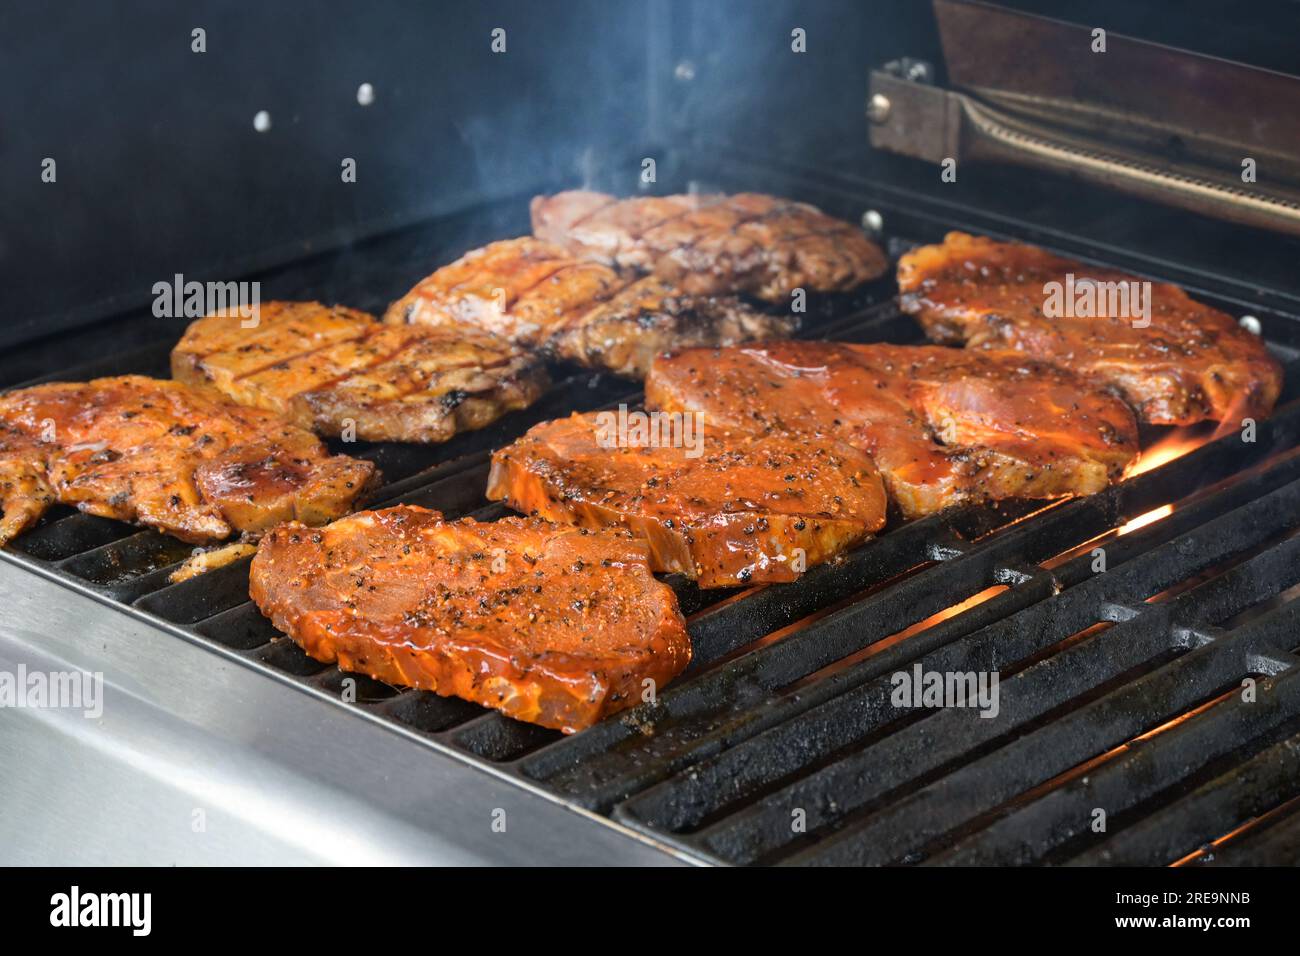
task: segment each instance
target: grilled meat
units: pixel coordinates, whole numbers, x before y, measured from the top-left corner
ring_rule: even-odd
[[[746,293],[771,302],[787,302],[795,289],[824,293],[848,291],[883,274],[888,266],[882,251],[856,227],[828,216],[809,205],[757,194],[621,198],[585,191],[573,191],[533,199],[531,210],[534,234],[578,256],[618,268],[655,273],[689,294]]]
[[[256,553],[256,544],[241,540],[229,544],[219,545],[207,550],[197,550],[168,576],[168,582],[173,584],[183,582],[234,563]]]
[[[421,280],[406,296],[389,306],[384,321],[412,325],[477,327],[533,348],[544,346],[554,334],[570,324],[595,302],[603,301],[628,285],[627,280],[608,268],[574,259],[555,246],[527,237],[496,242],[472,251]]]
[[[352,515],[316,531],[291,523],[266,535],[251,565],[250,593],[260,610],[314,658],[388,682],[466,698],[519,719],[573,733],[640,701],[648,680],[661,688],[688,665],[692,649],[672,590],[651,576],[644,544],[625,532],[595,532],[554,526],[535,519],[506,518],[496,522],[446,521],[437,511],[405,506]]]
[[[434,272],[388,309],[386,322],[450,328],[479,328],[503,337],[522,348],[540,350],[580,364],[638,378],[645,375],[655,354],[668,347],[730,344],[788,335],[797,328],[796,316],[763,314],[730,297],[688,296],[660,278],[631,278],[599,263],[577,260],[552,244],[528,237],[498,242],[469,253],[456,262]]]
[[[726,349],[692,349],[657,358],[646,384],[647,405],[665,411],[701,411],[713,428],[816,435],[840,439],[870,454],[905,516],[914,517],[966,502],[1014,497],[1042,498],[1095,493],[1119,476],[1138,453],[1137,426],[1130,411],[1118,398],[1092,388],[1072,373],[1011,351],[976,351],[927,346],[858,345],[812,342],[783,342]]]
[[[644,418],[620,429],[618,412],[578,414],[535,426],[521,439],[494,454],[486,495],[526,514],[592,528],[623,526],[648,540],[653,570],[684,573],[706,587],[793,581],[806,569],[862,542],[884,524],[886,501],[880,476],[866,455],[844,444],[783,435],[753,437],[679,428],[675,436],[651,436]]]
[[[1125,312],[1122,300],[1111,301],[1106,285],[1085,288],[1085,279],[1097,283],[1141,283],[1135,276],[1062,258],[1027,244],[1003,243],[954,232],[940,245],[924,246],[901,258],[898,271],[902,308],[917,317],[932,340],[988,348],[1011,348],[1070,369],[1097,385],[1115,387],[1145,423],[1183,426],[1207,419],[1225,421],[1268,416],[1283,385],[1281,368],[1258,337],[1244,330],[1230,316],[1195,301],[1177,286],[1152,281],[1145,316],[1131,295]],[[1049,309],[1047,283],[1059,283],[1060,299]],[[1082,298],[1082,310],[1068,294],[1067,275],[1079,297],[1092,294],[1092,302]]]
[[[212,315],[194,322],[171,354],[174,378],[210,390],[238,403],[277,412],[302,427],[337,438],[351,422],[354,437],[376,441],[442,442],[461,432],[484,427],[507,412],[527,407],[547,388],[547,378],[542,364],[500,339],[471,329],[428,329],[383,325],[366,313],[310,302],[273,302],[262,304],[257,328],[243,329],[238,316]]]
[[[40,451],[39,443],[9,428],[7,423],[0,421],[0,510],[0,547],[36,523],[51,505],[57,502],[58,495],[47,479],[44,452]]]
[[[179,382],[125,376],[82,383],[53,383],[0,395],[0,491],[3,495],[4,519],[0,527],[0,545],[32,525],[53,501],[76,506],[87,513],[137,523],[194,543],[222,540],[237,531],[255,534],[290,518],[317,525],[347,513],[378,477],[372,463],[329,454],[316,437],[268,412],[219,402]]]
[[[605,368],[625,377],[644,379],[655,355],[673,348],[707,345],[723,346],[790,336],[798,329],[797,314],[777,315],[750,310],[732,297],[683,296],[670,283],[653,276],[639,279],[587,311],[579,321],[553,338],[550,346],[559,357],[587,367]]]

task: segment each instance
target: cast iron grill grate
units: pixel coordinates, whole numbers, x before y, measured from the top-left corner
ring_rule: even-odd
[[[61,509],[11,545],[4,557],[139,613],[168,630],[469,761],[481,763],[704,859],[727,863],[1136,863],[1293,862],[1300,857],[1300,618],[1300,327],[1288,317],[1256,310],[1287,369],[1288,386],[1277,411],[1247,444],[1235,431],[1088,499],[970,509],[899,524],[839,563],[814,569],[795,585],[709,593],[674,579],[695,647],[695,662],[657,701],[571,737],[519,723],[458,699],[395,688],[315,662],[273,628],[247,600],[248,560],[173,586],[166,579],[191,548],[159,534]],[[533,408],[441,446],[351,445],[339,449],[378,462],[388,480],[374,504],[407,502],[487,519],[505,512],[483,498],[489,452],[545,418],[640,400],[634,386],[611,377],[573,371]],[[424,233],[393,236],[326,263],[314,259],[264,282],[274,296],[318,296],[376,308],[376,289],[396,294],[449,255]],[[895,673],[998,673],[999,713],[986,719],[973,708],[903,709],[891,704]],[[810,321],[808,334],[861,341],[917,341],[919,331],[892,304],[893,289],[884,283]],[[124,354],[46,376],[51,379],[132,373],[165,375],[174,334]],[[1094,571],[1097,547],[1105,551],[1106,571]]]

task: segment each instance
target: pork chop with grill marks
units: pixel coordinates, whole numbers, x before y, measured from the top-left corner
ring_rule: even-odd
[[[867,455],[847,445],[829,440],[774,434],[760,436],[730,435],[707,428],[666,444],[650,434],[619,436],[612,412],[581,414],[537,425],[518,441],[494,454],[486,495],[526,514],[592,528],[626,527],[648,541],[653,570],[683,573],[705,587],[793,581],[805,570],[861,543],[885,523],[886,499],[880,477]]]
[[[1135,297],[1129,299],[1128,314],[1106,294],[1099,294],[1080,311],[1062,300],[1048,310],[1048,283],[1065,288],[1067,276],[1074,276],[1074,288],[1083,290],[1085,280],[1101,283],[1141,283],[1135,276],[1066,259],[1029,245],[998,242],[953,231],[941,245],[923,246],[900,258],[898,273],[901,307],[918,318],[931,340],[977,348],[1011,348],[1070,369],[1096,385],[1114,387],[1147,423],[1184,426],[1208,419],[1225,421],[1268,416],[1283,385],[1281,368],[1259,337],[1244,330],[1229,315],[1195,301],[1176,285],[1150,282],[1149,314],[1139,314]]]
[[[316,437],[269,412],[222,403],[179,382],[127,376],[78,383],[53,383],[0,395],[0,491],[3,495],[4,518],[0,526],[0,545],[35,523],[50,504],[58,501],[95,515],[141,524],[192,543],[223,540],[236,531],[254,534],[289,518],[318,525],[348,512],[378,479],[373,463],[330,454]]]
[[[527,237],[489,244],[434,272],[388,309],[386,322],[453,329],[476,328],[498,335],[525,349],[538,350],[588,367],[604,369],[630,377],[643,378],[655,354],[670,347],[731,344],[789,335],[798,327],[796,314],[774,315],[754,310],[733,297],[689,295],[659,277],[631,277],[599,263],[576,259],[552,244]]]
[[[1096,493],[1119,476],[1138,454],[1138,434],[1132,413],[1119,398],[1095,389],[1070,372],[1011,351],[976,351],[927,346],[860,345],[816,342],[783,342],[726,349],[691,349],[659,357],[645,385],[648,406],[667,411],[699,411],[717,428],[834,437],[870,454],[905,517],[925,515],[955,504],[1013,497],[1044,498]]]
[[[242,328],[239,316],[210,315],[193,323],[171,355],[174,378],[215,392],[237,403],[276,412],[297,424],[333,438],[342,435],[350,422],[357,438],[373,441],[443,442],[462,432],[483,427],[510,411],[525,408],[540,396],[549,383],[542,363],[495,336],[467,329],[401,327],[381,324],[364,312],[312,302],[269,302],[260,307],[260,321],[256,328]]]
[[[644,543],[626,532],[592,532],[533,519],[507,518],[495,522],[447,521],[436,511],[406,506],[351,515],[317,531],[289,523],[265,537],[251,565],[250,593],[258,608],[314,658],[391,683],[457,696],[502,711],[505,715],[571,733],[640,701],[648,680],[660,689],[687,666],[692,650],[674,593],[650,574]]]
[[[622,269],[656,273],[688,294],[744,293],[772,302],[786,303],[796,288],[822,293],[846,292],[884,274],[888,264],[883,252],[855,226],[829,216],[810,205],[758,194],[618,198],[588,191],[571,191],[532,200],[531,211],[534,235],[559,245],[571,254]]]

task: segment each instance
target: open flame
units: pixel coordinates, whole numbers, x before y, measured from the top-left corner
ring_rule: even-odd
[[[1209,423],[1194,426],[1170,429],[1142,453],[1126,474],[1127,479],[1159,468],[1219,438],[1233,427],[1226,422],[1216,425]],[[1174,504],[1167,504],[1135,517],[1116,530],[1116,536],[1126,535],[1168,516],[1175,510]]]
[[[1126,473],[1126,477],[1132,477],[1158,468],[1201,447],[1243,427],[1248,419],[1243,418],[1243,414],[1250,414],[1247,397],[1241,395],[1224,414],[1220,422],[1204,422],[1191,426],[1168,428],[1163,436],[1143,452]]]
[[[856,652],[793,683],[789,689],[794,690],[813,684],[831,674],[848,668],[891,647],[904,640],[939,624],[995,597],[1008,590],[1008,585],[998,584],[984,589],[967,598],[907,627],[903,630],[874,642]],[[861,598],[860,594],[842,601],[838,607]],[[796,628],[804,626],[812,618],[807,618],[792,627]],[[792,628],[786,628],[774,634],[782,635],[789,632]]]
[[[1116,530],[1116,536],[1123,536],[1162,519],[1173,513],[1175,507],[1171,504],[1166,504],[1134,518]]]
[[[1222,427],[1213,430],[1202,425],[1171,429],[1150,447],[1144,450],[1125,475],[1130,478],[1158,468],[1197,449],[1221,436]]]
[[[1006,585],[997,584],[984,589],[960,602],[938,612],[885,639],[885,641],[892,642],[908,637],[935,626],[972,608],[987,601],[1009,589]]]
[[[1125,474],[1126,480],[1161,467],[1196,450],[1235,429],[1235,423],[1227,421],[1220,424],[1209,422],[1187,427],[1161,429],[1163,433],[1142,453]],[[1136,516],[1119,527],[1055,556],[1041,565],[1048,569],[1056,567],[1096,546],[1099,542],[1129,534],[1174,514],[1176,504],[1168,503]]]

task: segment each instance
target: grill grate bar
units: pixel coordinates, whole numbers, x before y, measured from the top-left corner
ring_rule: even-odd
[[[10,543],[9,547],[36,560],[51,563],[59,562],[132,535],[137,529],[124,523],[86,514],[74,513],[63,517],[49,520]]]
[[[1267,819],[1226,841],[1190,862],[1213,866],[1293,866],[1300,857],[1300,811],[1294,798],[1290,803],[1289,812],[1274,820]]]
[[[916,662],[935,673],[995,671],[1000,659],[1015,660],[1065,639],[1060,632],[1072,628],[1042,607],[953,644],[941,627],[917,636],[925,639],[898,646],[865,663],[856,674],[844,676],[849,689],[788,722],[725,752],[619,806],[619,815],[639,825],[674,831],[688,831],[729,807],[795,777],[789,789],[710,831],[715,844],[724,839],[760,839],[765,811],[775,809],[788,816],[787,807],[805,805],[819,794],[833,791],[843,775],[859,775],[858,763],[870,759],[906,775],[939,765],[941,756],[953,760],[963,749],[977,746],[1009,723],[1038,716],[1049,708],[1050,702],[1016,698],[1024,712],[1003,707],[998,723],[983,721],[966,725],[957,712],[935,714],[915,737],[894,737],[871,750],[857,749],[820,771],[816,768],[893,724],[900,716],[890,703],[893,687],[889,676]],[[1082,668],[1067,675],[1083,689],[1103,679],[1113,660],[1107,659],[1075,664]],[[1138,627],[1128,637],[1134,665],[1165,650],[1169,643],[1162,638],[1150,647],[1140,643],[1144,633]],[[786,820],[769,833],[777,838],[776,846],[791,835]],[[837,801],[836,811],[852,809],[851,800]],[[1077,615],[1085,621],[1096,613],[1091,607]],[[906,755],[893,760],[890,747]]]
[[[1202,846],[1276,807],[1294,793],[1296,780],[1300,778],[1300,734],[1296,734],[1267,748],[1244,763],[1200,786],[1193,792],[1134,824],[1070,861],[1071,865],[1162,865],[1176,861],[1195,848]]]
[[[280,632],[257,609],[251,602],[245,602],[216,614],[194,625],[195,632],[227,648],[246,651],[256,649],[283,637]]]
[[[1228,637],[1194,648],[1167,665],[976,762],[912,794],[788,860],[795,863],[882,863],[902,859],[981,813],[985,813],[1047,779],[1176,718],[1247,674],[1247,654],[1273,645],[1280,623],[1293,628],[1300,618],[1300,606],[1283,609]],[[1241,709],[1227,704],[1168,732],[1158,746],[1139,748],[1136,755],[1112,764],[1119,773],[1142,753],[1171,754],[1174,740],[1195,732],[1176,752],[1180,758],[1169,765],[1180,774],[1216,747],[1231,748],[1283,719],[1300,715],[1300,679],[1291,671],[1273,683],[1273,706]],[[1010,833],[1008,855],[1022,847],[1035,819],[1052,818],[1033,832],[1071,835],[1091,821],[1090,809],[1098,804],[1088,791],[1101,772],[1070,788],[1057,790],[986,831],[987,839]],[[1203,728],[1218,729],[1224,720],[1237,720],[1230,733],[1198,732]],[[1070,808],[1082,814],[1075,820],[1066,812],[1051,812],[1073,798]],[[1127,778],[1130,785],[1138,785],[1136,774]]]
[[[1280,729],[1296,730],[1296,712],[1300,704],[1300,678],[1293,671],[1274,681],[1260,681],[1258,705],[1244,705],[1232,694],[1230,699],[1168,730],[1159,737],[1160,747],[1138,742],[1123,756],[1053,792],[936,859],[935,863],[1024,863],[1038,860],[1067,840],[1105,839],[1106,834],[1090,834],[1094,809],[1105,809],[1111,825],[1124,821],[1121,815],[1216,761],[1237,761],[1253,752],[1260,737],[1267,738]],[[1168,831],[1167,838],[1189,852],[1197,847],[1193,820],[1185,820]],[[1119,844],[1125,842],[1129,829],[1120,830],[1114,838]],[[1077,821],[1068,816],[1081,811],[1084,819]],[[1175,856],[1152,862],[1171,863]],[[1239,767],[1230,776],[1241,774]]]
[[[790,840],[789,808],[805,807],[810,828],[817,822],[813,808],[828,794],[839,794],[835,808],[840,815],[880,793],[892,774],[916,773],[979,747],[998,732],[1046,712],[1055,704],[1169,648],[1167,618],[1155,606],[1142,613],[1115,605],[1140,596],[1150,585],[1149,564],[1181,577],[1198,563],[1213,563],[1241,543],[1224,537],[1222,527],[1254,524],[1231,514],[1147,552],[1149,560],[1121,565],[1062,592],[1059,597],[1003,619],[955,646],[938,627],[859,665],[844,680],[852,690],[791,724],[774,730],[624,804],[617,813],[636,825],[673,830],[686,829],[745,795],[745,787],[762,787],[828,756],[834,748],[848,746],[855,731],[861,736],[877,730],[899,716],[889,708],[891,685],[887,677],[923,653],[925,670],[945,673],[998,671],[1093,625],[1099,616],[1142,619],[1123,623],[1003,683],[1003,708],[997,720],[967,720],[967,711],[946,710],[866,751],[805,777],[762,806],[710,831],[711,853],[724,846],[730,859],[743,851],[755,856],[770,849],[763,839]],[[1285,586],[1300,558],[1299,538],[1166,605],[1181,620],[1195,616],[1184,612],[1196,600],[1215,618],[1226,617]],[[1300,481],[1246,506],[1258,514],[1287,502],[1300,502]],[[1158,525],[1143,530],[1148,538],[1159,535]],[[1144,635],[1157,643],[1143,646]]]

